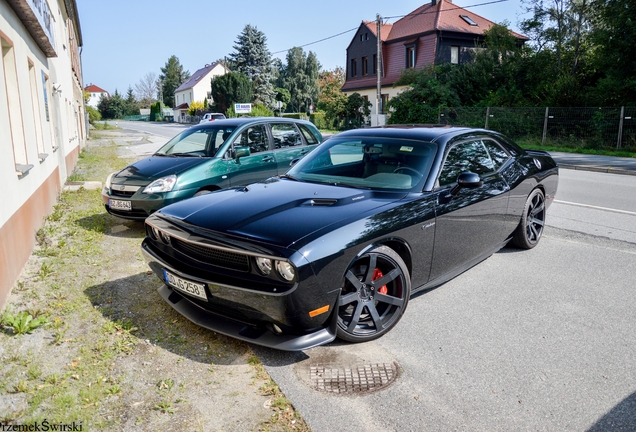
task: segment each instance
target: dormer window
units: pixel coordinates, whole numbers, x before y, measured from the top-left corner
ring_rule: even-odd
[[[417,39],[411,41],[404,44],[405,48],[405,68],[415,68],[416,64],[417,52]]]
[[[466,15],[460,15],[461,18],[467,23],[472,26],[478,26],[478,24],[470,17]]]

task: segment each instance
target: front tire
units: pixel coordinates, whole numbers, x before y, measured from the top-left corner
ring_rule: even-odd
[[[515,232],[511,244],[521,249],[531,249],[535,247],[541,238],[545,224],[545,216],[546,212],[545,203],[545,197],[543,193],[540,189],[535,189],[529,196],[526,202],[523,214],[520,223]]]
[[[378,338],[393,328],[401,318],[408,304],[411,290],[411,284],[408,270],[404,262],[396,252],[385,246],[380,246],[369,251],[356,260],[344,275],[344,284],[338,307],[338,320],[337,335],[340,339],[350,342],[365,342]]]

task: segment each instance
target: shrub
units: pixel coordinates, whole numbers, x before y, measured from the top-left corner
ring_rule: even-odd
[[[86,105],[86,110],[88,114],[89,118],[89,123],[93,125],[95,121],[98,121],[102,119],[102,115],[101,115],[100,111],[92,107],[93,106]]]
[[[310,115],[310,121],[319,129],[326,129],[329,127],[328,124],[326,117],[326,113],[323,111],[317,111]]]

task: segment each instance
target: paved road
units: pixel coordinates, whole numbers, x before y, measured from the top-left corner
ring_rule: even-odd
[[[414,298],[401,322],[394,330],[379,340],[361,345],[334,344],[294,354],[256,348],[270,374],[315,432],[339,430],[392,431],[533,431],[636,430],[636,351],[633,332],[636,321],[633,277],[636,247],[630,244],[582,236],[548,228],[540,246],[528,252],[504,250],[439,288]],[[328,365],[342,369],[395,361],[402,371],[393,385],[371,394],[340,396],[314,390],[310,376],[310,366]]]

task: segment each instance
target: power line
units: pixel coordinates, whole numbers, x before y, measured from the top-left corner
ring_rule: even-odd
[[[356,30],[360,27],[359,26],[352,29],[347,30],[339,33],[319,40],[302,45],[297,46],[301,48],[319,43],[342,35]],[[443,11],[441,12],[446,12],[454,10],[463,9],[505,2],[509,0],[496,0],[491,2],[480,3],[463,7],[457,6]],[[437,13],[437,11],[428,11],[415,14],[398,15],[398,16],[385,17],[386,20],[398,18],[402,18],[408,16],[424,15],[427,14]],[[273,55],[289,51],[291,48],[290,49],[282,50],[271,53]]]

